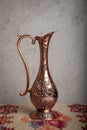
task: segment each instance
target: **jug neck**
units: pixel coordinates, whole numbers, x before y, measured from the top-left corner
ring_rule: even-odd
[[[38,71],[45,72],[47,69],[49,72],[48,61],[48,55],[49,43],[52,36],[54,32],[51,32],[47,34],[41,37],[42,36],[36,36],[37,41],[38,40],[40,51],[40,70]]]

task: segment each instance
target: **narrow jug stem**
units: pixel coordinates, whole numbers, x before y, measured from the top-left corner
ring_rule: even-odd
[[[38,39],[40,50],[40,62],[39,73],[44,74],[48,72],[49,74],[49,70],[48,59],[48,55],[49,43],[53,33],[55,32],[51,32],[42,37],[38,36],[36,36],[37,41]]]

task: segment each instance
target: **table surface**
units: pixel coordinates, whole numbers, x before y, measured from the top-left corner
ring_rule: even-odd
[[[32,105],[26,104],[0,104],[0,130],[87,130],[87,104],[56,104],[54,108],[52,109],[55,111],[58,118],[55,120],[31,120],[29,116],[31,112],[35,110],[35,109]]]

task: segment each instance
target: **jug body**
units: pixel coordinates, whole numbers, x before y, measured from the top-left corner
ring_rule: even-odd
[[[36,108],[40,110],[45,111],[45,110],[50,111],[51,109],[55,104],[57,100],[58,96],[57,90],[54,83],[50,81],[49,77],[48,80],[49,81],[45,81],[40,78],[37,77],[31,89],[30,96],[30,100],[31,98],[32,103]]]
[[[53,33],[54,32],[49,33],[43,36],[36,36],[34,40],[33,38],[33,42],[35,42],[35,40],[37,40],[39,45],[40,51],[40,64],[38,73],[34,82],[31,88],[32,89],[28,89],[28,85],[26,90],[25,93],[21,93],[21,95],[25,95],[28,92],[30,92],[30,98],[33,105],[35,106],[36,110],[35,112],[32,112],[31,117],[33,119],[55,119],[56,117],[55,113],[56,112],[52,111],[52,108],[55,104],[58,98],[58,92],[55,84],[52,78],[49,70],[48,59],[48,53],[49,43]],[[26,71],[28,74],[28,70],[26,64],[23,65],[25,65],[25,69],[27,69]],[[22,56],[22,61],[23,59],[23,54]],[[28,76],[27,78],[29,78]],[[24,62],[25,64],[25,61]]]

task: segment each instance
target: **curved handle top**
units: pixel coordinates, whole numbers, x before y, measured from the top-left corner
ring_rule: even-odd
[[[27,78],[27,84],[25,92],[20,92],[20,95],[23,96],[27,94],[27,92],[30,92],[31,91],[29,87],[30,83],[29,72],[27,63],[20,47],[20,45],[21,41],[26,38],[29,38],[33,41],[30,43],[35,44],[36,40],[37,39],[33,37],[30,35],[26,34],[24,35],[17,35],[18,37],[17,44],[17,48],[21,58],[24,64],[25,69]]]

